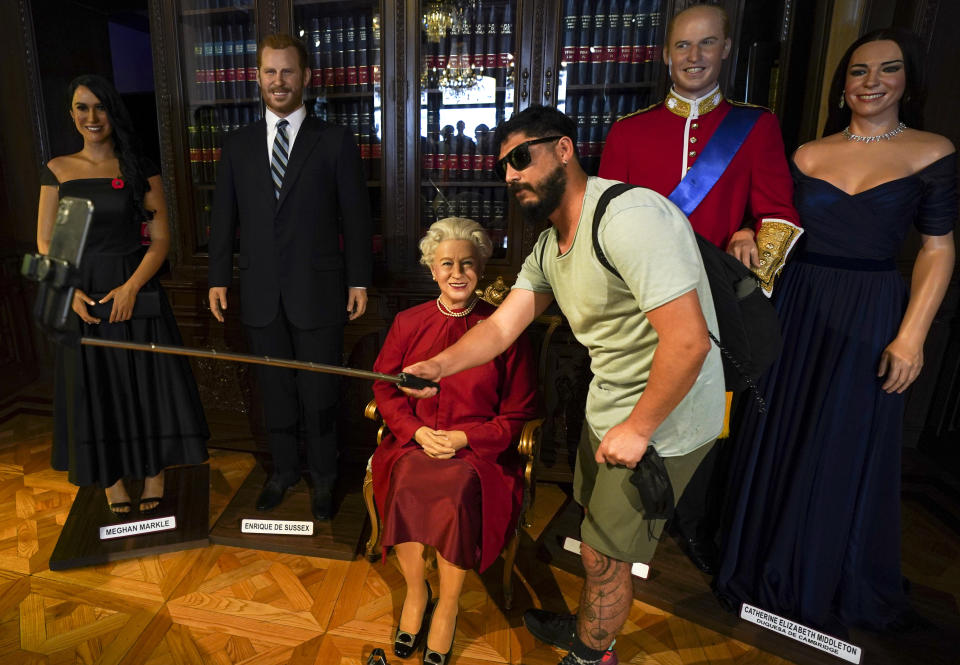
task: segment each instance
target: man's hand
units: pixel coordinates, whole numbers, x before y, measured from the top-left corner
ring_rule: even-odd
[[[736,258],[748,268],[754,268],[759,267],[759,254],[757,245],[755,241],[755,235],[753,230],[749,228],[744,228],[733,234],[727,246],[726,252]]]
[[[367,304],[367,291],[365,288],[351,287],[348,290],[348,300],[346,309],[348,313],[349,320],[353,320],[362,316],[365,312]]]
[[[452,447],[451,442],[446,432],[442,431],[434,430],[423,425],[415,432],[414,439],[421,446],[428,456],[437,459],[449,459],[454,456],[456,449]]]
[[[437,383],[441,377],[441,369],[440,364],[432,360],[425,360],[403,368],[404,373],[411,374]],[[401,387],[401,390],[406,394],[417,399],[421,399],[433,397],[437,394],[437,389],[432,387],[417,390]]]
[[[100,323],[100,319],[95,317],[90,314],[87,305],[95,305],[96,303],[80,289],[75,289],[72,304],[73,311],[87,324],[96,324]]]
[[[610,429],[604,437],[595,455],[595,459],[598,464],[603,463],[626,466],[628,468],[634,469],[645,453],[649,442],[649,438],[640,434],[627,422],[623,422]]]
[[[222,312],[227,309],[227,287],[211,287],[208,294],[209,308],[214,317],[220,322],[224,323],[224,316]]]

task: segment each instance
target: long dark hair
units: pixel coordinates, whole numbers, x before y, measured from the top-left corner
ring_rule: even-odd
[[[150,221],[154,213],[144,207],[145,194],[150,188],[145,172],[144,157],[141,142],[134,130],[130,115],[117,90],[108,80],[98,75],[86,74],[77,77],[70,82],[67,89],[68,103],[72,109],[73,95],[78,87],[83,86],[87,88],[98,98],[105,108],[111,124],[114,150],[119,162],[120,174],[127,185],[131,187],[136,218],[135,222]]]
[[[824,127],[823,136],[839,132],[850,124],[851,112],[847,103],[840,109],[839,102],[844,91],[846,75],[854,51],[865,43],[884,40],[895,41],[903,54],[906,82],[905,89],[899,104],[899,119],[911,128],[922,129],[923,123],[923,108],[926,96],[926,91],[923,67],[923,49],[919,39],[914,33],[902,28],[891,27],[873,31],[859,38],[848,48],[836,69],[831,84],[828,100],[828,116]]]

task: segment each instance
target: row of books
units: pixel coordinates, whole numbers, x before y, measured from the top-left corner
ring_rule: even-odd
[[[225,9],[223,8],[244,9],[252,9],[254,5],[254,0],[185,0],[183,7],[186,10]]]
[[[565,0],[562,33],[562,62],[566,65],[567,85],[635,82],[649,79],[662,54],[661,29],[661,0]]]
[[[199,101],[230,100],[259,97],[256,56],[257,46],[255,29],[252,23],[244,24],[227,22],[223,24],[195,26],[192,37],[193,49],[192,63],[194,72],[193,99]]]
[[[644,108],[650,104],[651,91],[643,91],[623,94],[607,94],[567,95],[565,111],[577,124],[577,148],[581,164],[586,172],[591,175],[596,175],[606,137],[613,123],[618,119],[640,108]]]
[[[260,118],[260,105],[237,105],[235,106],[205,107],[196,110],[188,131],[189,154],[192,180],[198,184],[215,184],[216,172],[225,135]],[[380,180],[382,152],[372,102],[362,108],[359,102],[313,105],[320,116],[333,123],[348,127],[354,132],[362,159],[366,180]]]
[[[503,85],[506,77],[513,66],[515,43],[514,39],[515,25],[512,5],[493,6],[477,9],[478,19],[470,23],[464,29],[455,24],[439,42],[427,41],[424,35],[422,46],[424,68],[427,73],[428,87],[435,87],[440,74],[447,66],[461,70],[472,69],[475,73],[496,78],[499,85]]]
[[[330,16],[298,17],[299,27],[297,31],[307,46],[312,73],[311,84],[314,89],[322,88],[329,92],[358,92],[371,90],[380,83],[381,47],[380,17],[372,13],[363,13],[340,16]]]
[[[312,103],[315,115],[331,123],[349,128],[356,138],[363,163],[365,176],[368,181],[378,181],[381,177],[382,145],[379,133],[380,125],[379,121],[380,111],[371,100],[354,101],[330,100],[319,98]]]
[[[462,130],[455,134],[451,126],[444,127],[445,131],[437,135],[430,133],[425,137],[421,137],[421,164],[423,177],[438,181],[471,180],[476,181],[497,179],[494,171],[495,161],[493,141],[493,132],[481,125],[475,129],[475,139],[468,136]]]
[[[444,187],[439,191],[432,186],[422,188],[421,201],[421,224],[423,233],[433,222],[452,216],[469,218],[478,222],[488,231],[494,246],[493,258],[501,258],[506,255],[507,243],[507,213],[508,209],[506,188]]]

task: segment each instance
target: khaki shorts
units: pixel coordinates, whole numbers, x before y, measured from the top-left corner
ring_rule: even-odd
[[[649,563],[655,552],[665,520],[646,520],[638,491],[630,481],[633,469],[607,464],[598,465],[593,457],[601,442],[585,422],[579,445],[574,477],[574,499],[588,511],[581,525],[581,539],[595,550],[620,561]],[[675,501],[678,501],[694,472],[714,443],[712,441],[683,456],[663,458],[672,485]]]

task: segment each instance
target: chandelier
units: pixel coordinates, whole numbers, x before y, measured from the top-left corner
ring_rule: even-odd
[[[440,72],[438,82],[439,86],[450,91],[455,95],[460,94],[480,83],[482,79],[482,67],[469,66],[469,58],[466,59],[467,66],[461,66],[459,63],[464,61],[457,58],[450,58],[443,70]]]
[[[438,43],[445,36],[447,32],[454,24],[456,8],[454,7],[452,2],[437,2],[426,5],[423,15],[422,21],[423,27],[426,32],[428,41]]]
[[[438,2],[430,2],[425,6],[422,20],[422,24],[427,36],[428,41],[438,43],[444,38],[451,29],[464,33],[470,25],[470,18],[467,14],[477,8],[477,0],[443,0]]]

